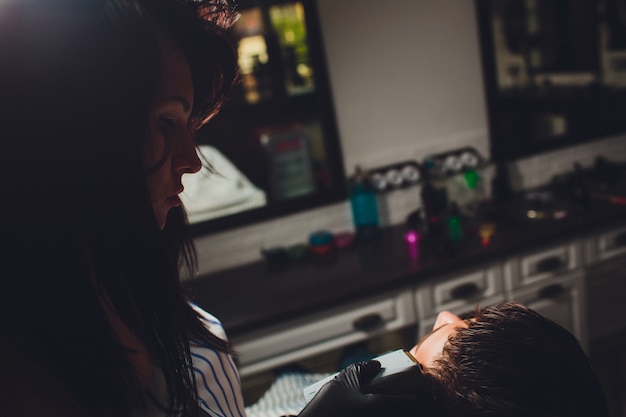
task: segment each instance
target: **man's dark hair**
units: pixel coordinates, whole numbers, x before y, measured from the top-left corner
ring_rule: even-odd
[[[609,413],[603,393],[586,356],[577,339],[563,327],[523,305],[515,303],[507,303],[478,310],[467,328],[460,328],[450,338],[444,347],[442,356],[429,371],[434,388],[433,405],[440,415],[450,416],[565,417],[608,417]]]

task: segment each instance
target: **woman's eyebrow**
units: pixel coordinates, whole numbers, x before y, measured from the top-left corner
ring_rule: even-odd
[[[175,95],[176,96],[171,96],[164,99],[162,100],[165,102],[176,102],[180,103],[183,107],[183,111],[187,112],[191,109],[191,105],[188,100],[184,97],[183,96]]]

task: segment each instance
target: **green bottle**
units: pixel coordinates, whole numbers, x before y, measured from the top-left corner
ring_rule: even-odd
[[[462,225],[457,204],[453,202],[451,204],[450,213],[448,217],[448,226],[449,236],[452,242],[460,242],[463,238],[463,232]]]

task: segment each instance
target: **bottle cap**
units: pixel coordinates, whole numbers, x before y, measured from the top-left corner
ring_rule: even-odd
[[[334,239],[333,234],[327,231],[319,231],[312,233],[309,237],[309,246],[325,246],[333,243]]]

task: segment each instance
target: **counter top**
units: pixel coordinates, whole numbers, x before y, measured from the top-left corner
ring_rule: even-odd
[[[333,263],[319,264],[311,261],[290,265],[279,271],[269,269],[266,263],[259,262],[216,273],[183,283],[194,301],[221,319],[227,332],[231,337],[289,320],[304,315],[382,293],[402,288],[486,263],[501,260],[519,253],[615,226],[626,222],[626,206],[594,200],[590,210],[583,214],[570,213],[564,219],[534,221],[500,214],[519,212],[519,204],[515,201],[491,213],[489,220],[497,223],[496,233],[488,246],[482,247],[478,237],[470,233],[462,243],[443,247],[426,238],[421,240],[419,257],[414,261],[406,254],[403,237],[407,229],[403,226],[384,228],[378,241],[357,244],[350,248],[338,251]]]

